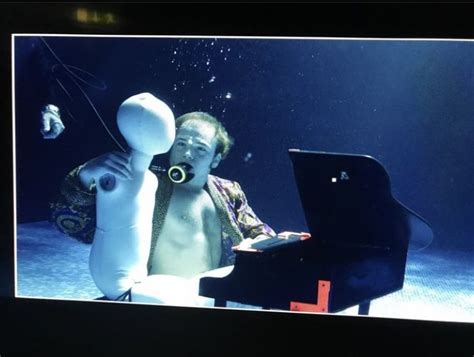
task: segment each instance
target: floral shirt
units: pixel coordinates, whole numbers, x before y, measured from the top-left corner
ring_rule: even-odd
[[[219,266],[225,266],[234,264],[235,255],[231,248],[236,245],[245,238],[254,238],[260,235],[275,236],[275,232],[258,218],[249,205],[246,196],[237,182],[224,179],[210,174],[207,183],[204,188],[209,194],[216,207],[221,222],[222,232],[222,254]],[[93,240],[96,226],[95,217],[96,213],[95,206],[95,199],[96,191],[94,186],[89,190],[84,189],[80,181],[78,173],[81,167],[77,167],[68,174],[63,182],[57,199],[50,204],[51,210],[51,222],[62,232],[82,242],[91,244]],[[156,170],[152,166],[151,170],[155,172],[159,178],[160,183],[156,193],[156,202],[153,217],[152,240],[149,258],[153,256],[154,252],[168,208],[173,189],[173,185],[167,176]]]

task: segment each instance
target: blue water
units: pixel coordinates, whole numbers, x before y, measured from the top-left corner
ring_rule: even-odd
[[[47,222],[38,222],[18,226],[17,246],[17,275],[18,279],[17,294],[21,296],[56,298],[93,299],[103,296],[95,285],[89,273],[88,262],[90,246],[76,241],[60,233]]]
[[[380,317],[448,321],[474,322],[474,267],[472,263],[472,256],[468,253],[439,251],[430,249],[423,252],[411,254],[408,257],[404,286],[402,290],[382,297],[372,301],[369,316]],[[88,268],[88,256],[91,246],[80,243],[61,234],[45,221],[19,225],[18,236],[18,255],[17,266],[18,276],[17,295],[24,297],[82,300],[91,300],[103,296],[91,280]],[[228,308],[260,309],[258,307],[229,302]],[[357,307],[352,307],[337,314],[346,315],[357,315]]]
[[[288,148],[367,154],[380,160],[391,177],[394,196],[430,222],[435,234],[434,245],[440,248],[474,250],[473,235],[474,190],[470,182],[474,172],[474,162],[468,155],[474,133],[474,70],[472,64],[474,46],[472,42],[334,40],[206,39],[69,38],[45,37],[48,47],[37,37],[16,38],[16,81],[17,147],[19,194],[19,220],[23,222],[47,219],[47,202],[55,192],[64,174],[75,166],[104,152],[119,149],[100,122],[97,112],[118,141],[124,145],[115,123],[116,110],[123,100],[139,92],[151,92],[169,104],[177,116],[189,111],[204,110],[221,119],[236,142],[227,159],[214,173],[240,182],[256,212],[277,230],[305,230],[305,225],[287,153]],[[40,137],[37,119],[40,106],[46,99],[61,102],[66,130],[57,140],[45,141]],[[78,86],[72,81],[65,68],[73,68]]]
[[[116,111],[122,100],[141,92],[150,92],[168,103],[176,115],[198,110],[209,112],[221,120],[235,140],[235,146],[214,174],[240,182],[255,213],[277,231],[308,231],[287,152],[289,148],[371,155],[382,163],[390,176],[392,193],[399,201],[426,219],[434,232],[434,241],[427,250],[409,257],[405,289],[372,305],[372,311],[379,315],[466,320],[471,321],[474,289],[472,285],[474,248],[474,189],[471,183],[474,172],[474,162],[470,156],[474,134],[474,42],[444,41],[295,40],[202,38],[198,39],[135,38],[45,37],[17,37],[15,43],[17,218],[20,224],[18,242],[18,293],[28,296],[92,299],[100,295],[90,278],[87,267],[88,247],[63,236],[48,226],[48,202],[54,197],[65,174],[74,167],[105,152],[119,149],[124,143],[115,124]],[[44,140],[39,133],[39,112],[42,105],[51,102],[60,106],[66,131],[56,140]],[[156,157],[155,164],[166,163],[166,157]]]

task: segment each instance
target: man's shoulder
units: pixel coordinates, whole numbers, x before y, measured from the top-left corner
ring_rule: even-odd
[[[227,179],[214,175],[209,174],[208,177],[209,177],[209,181],[220,185],[227,186],[232,186],[239,185],[237,181],[235,181]]]
[[[240,184],[236,181],[231,180],[227,179],[217,176],[209,174],[208,179],[208,185],[213,185],[216,189],[222,193],[224,193],[224,192],[228,195],[232,196],[239,195],[242,191]]]

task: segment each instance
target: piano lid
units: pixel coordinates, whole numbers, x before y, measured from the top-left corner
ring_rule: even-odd
[[[433,240],[433,232],[427,221],[393,197],[388,173],[380,162],[368,155],[347,154],[289,149],[289,153],[293,166],[294,174],[307,224],[313,238],[327,244],[342,245],[366,246],[383,249],[406,248],[411,251],[419,251],[429,246]]]

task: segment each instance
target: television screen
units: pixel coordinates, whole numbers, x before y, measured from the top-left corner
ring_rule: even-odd
[[[352,324],[413,323],[470,328],[474,322],[474,227],[470,218],[474,193],[470,183],[474,170],[469,154],[473,133],[474,43],[469,37],[433,38],[407,36],[231,35],[219,31],[195,34],[160,32],[128,33],[117,30],[126,17],[105,6],[94,9],[80,4],[68,8],[70,20],[88,31],[11,31],[11,104],[11,119],[11,130],[13,218],[11,237],[1,237],[12,254],[4,259],[2,297],[34,306],[67,306],[112,315],[126,311],[127,316],[151,316],[147,327],[168,319],[198,316],[213,325],[217,319],[259,321],[263,319],[292,323],[344,323],[343,331]],[[320,175],[325,179],[326,161],[307,167],[302,175],[289,152],[328,156],[335,160],[336,174],[328,173],[331,184],[317,195]],[[378,163],[377,172],[365,171],[366,164],[346,170],[348,156]],[[377,175],[388,178],[386,188],[371,180]],[[319,212],[308,207],[322,201]]]

